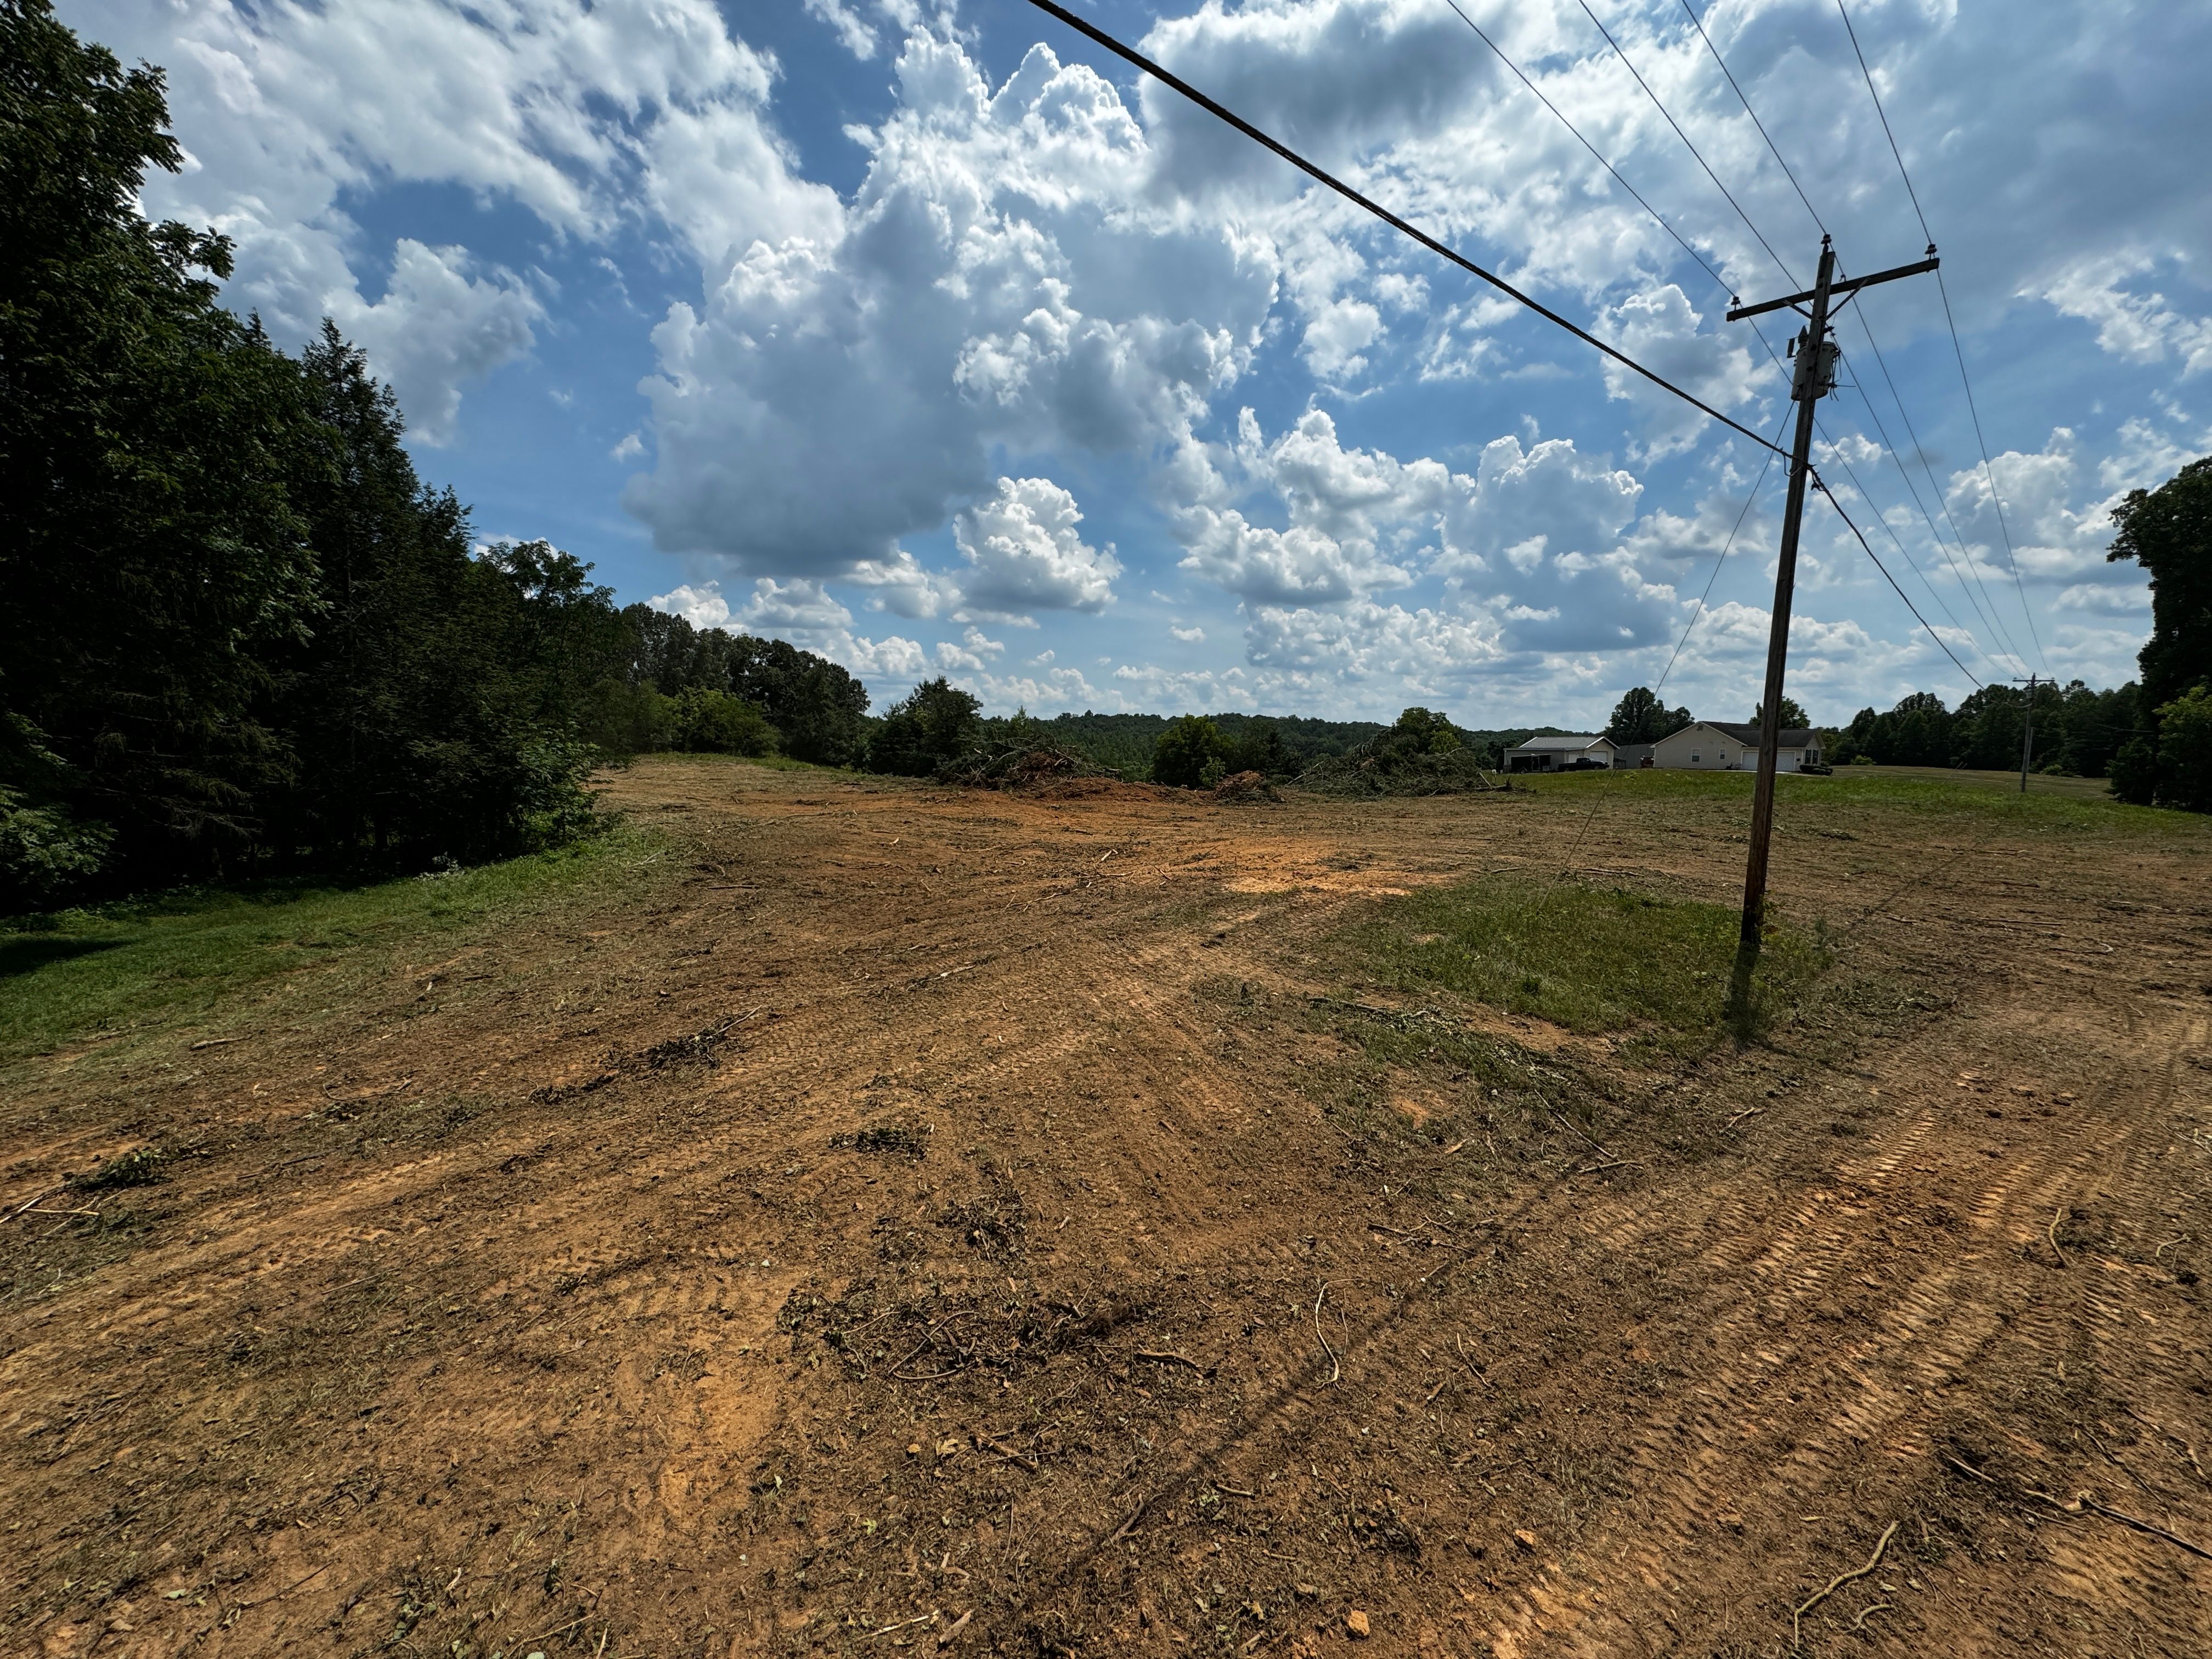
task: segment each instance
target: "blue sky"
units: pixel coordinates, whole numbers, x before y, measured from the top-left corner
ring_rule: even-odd
[[[332,315],[400,392],[422,472],[472,501],[484,537],[546,537],[592,562],[623,598],[792,639],[861,673],[880,703],[942,671],[1000,710],[1238,708],[1371,718],[1421,702],[1472,726],[1592,722],[1638,682],[1715,718],[1748,717],[1765,650],[1782,486],[1756,450],[1334,198],[1020,0],[487,0],[107,1],[62,8],[85,35],[166,67],[186,171],[149,185],[147,210],[221,227],[239,247],[229,299],[294,342]],[[2131,677],[2148,609],[2138,573],[2104,562],[2110,502],[2212,448],[2212,204],[2203,174],[2212,7],[1857,0],[1850,10],[1943,264],[1993,463],[1985,473],[1936,284],[1921,277],[1867,296],[1843,327],[1846,389],[1822,406],[1825,474],[1964,671],[1929,636],[1824,504],[1808,514],[1790,684],[1816,718],[2032,672],[2107,684]],[[1824,223],[1851,272],[1916,258],[1925,240],[1832,0],[1699,0],[1696,14],[1796,178],[1785,176],[1680,0],[1591,0],[1618,52],[1576,0],[1460,3],[1698,252],[1686,254],[1442,0],[1272,0],[1154,6],[1099,0],[1085,13],[1565,314],[1763,432],[1784,424],[1783,331],[1723,321],[1728,292],[1770,295],[1810,275]]]

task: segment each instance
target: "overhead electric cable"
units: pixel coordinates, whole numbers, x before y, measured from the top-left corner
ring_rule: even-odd
[[[1505,67],[1512,72],[1546,106],[1583,147],[1652,218],[1663,229],[1685,250],[1715,283],[1719,288],[1725,293],[1734,293],[1731,286],[1674,228],[1663,216],[1659,213],[1642,194],[1574,124],[1534,82],[1527,74],[1508,56],[1491,36],[1476,23],[1468,13],[1462,9],[1456,0],[1445,0],[1447,3],[1454,11],[1477,35]],[[1876,515],[1908,565],[1921,581],[1934,603],[1941,608],[1947,619],[1956,630],[1966,636],[1972,644],[1974,649],[1992,665],[1998,665],[1998,659],[1996,655],[1983,645],[1976,631],[1960,623],[1956,617],[1917,562],[1912,558],[1911,554],[1885,516],[1876,507]],[[1823,440],[1835,453],[1838,463],[1843,468],[1863,498],[1866,500],[1872,505],[1872,495],[1857,477],[1855,470],[1822,424],[1820,428],[1820,434]],[[1907,489],[1924,518],[1928,516],[1926,508],[1920,501],[1917,490],[1913,488],[1909,475],[1905,472],[1904,462],[1888,440],[1886,431],[1882,429],[1878,414],[1875,416],[1877,430],[1882,432],[1883,446],[1899,466],[1901,476],[1905,476]],[[1789,372],[1782,359],[1754,321],[1753,325],[1754,333],[1778,372],[1787,378]],[[1964,578],[1960,576],[1955,561],[1951,558],[1949,549],[1944,545],[1940,532],[1936,532],[1931,519],[1929,524],[1931,534],[1942,551],[1955,579],[1959,580],[1963,590],[1965,586]],[[1674,657],[1670,659],[1668,672],[1671,673],[1674,660],[1680,654],[1702,612],[1705,599],[1701,598],[1698,606],[1675,650]],[[1643,82],[1639,75],[1639,84],[1644,85],[1646,94],[1661,110],[1662,116],[1668,113],[1648,86]],[[1706,594],[1708,598],[1714,581],[1717,576],[1719,567],[1717,562],[1707,585]],[[1737,526],[1739,530],[1750,508],[1751,501],[1747,501],[1745,507],[1739,516]],[[1975,607],[1978,615],[1985,625],[1990,625],[1990,619],[1989,616],[1982,614],[1980,606],[1977,604]],[[1775,159],[1783,166],[1785,174],[1789,173],[1787,164],[1777,150]],[[1878,359],[1880,356],[1878,345],[1874,342],[1869,329],[1869,344],[1874,347]],[[1746,100],[1747,112],[1751,113],[1756,125],[1758,118]],[[2008,651],[2016,658],[2019,654],[2016,650],[2012,650],[2008,639],[2005,643]],[[1720,62],[1724,74],[1728,73],[1724,61],[1721,60],[1715,52],[1716,61]],[[1679,125],[1674,123],[1671,116],[1668,116],[1670,125],[1674,125],[1676,132],[1680,133]],[[1616,43],[1612,42],[1608,34],[1608,43],[1613,45],[1616,53],[1620,50]],[[1768,463],[1771,467],[1772,453],[1777,452],[1771,452],[1768,457]],[[1754,235],[1758,235],[1756,226],[1752,226]],[[1810,202],[1807,201],[1808,210],[1812,210]],[[1737,94],[1741,99],[1742,95],[1740,87]],[[1794,186],[1796,182],[1793,174],[1791,180]],[[1685,145],[1689,143],[1688,139],[1684,136]],[[1967,596],[1972,602],[1972,594],[1969,592]],[[1764,137],[1765,131],[1762,125],[1760,130]],[[1733,532],[1730,540],[1731,545],[1735,536]],[[1870,403],[1869,414],[1874,414]],[[1800,193],[1802,200],[1803,194],[1801,187]],[[1814,212],[1817,222],[1819,216]],[[1750,223],[1747,216],[1746,220],[1747,225]],[[1887,376],[1886,363],[1883,370]],[[1632,74],[1635,70],[1631,64]],[[1738,212],[1741,215],[1741,210],[1738,206]],[[1761,477],[1765,475],[1763,468]],[[1731,197],[1731,204],[1735,205]],[[1600,24],[1601,33],[1604,27]],[[1622,59],[1626,62],[1625,53]],[[1768,140],[1771,149],[1771,139]],[[1714,182],[1717,185],[1719,181],[1716,179]],[[1735,82],[1730,76],[1731,84]],[[1694,146],[1691,147],[1695,155]],[[1726,195],[1724,185],[1722,189]],[[1711,168],[1707,173],[1711,177]],[[1887,576],[1886,569],[1883,574]]]
[[[1950,647],[1932,627],[1873,551],[1870,545],[1848,514],[1836,499],[1816,468],[1810,468],[1813,481],[1859,541],[1863,549],[1923,629],[1971,683],[1978,690],[1984,684],[1967,669]]]
[[[1662,115],[1676,133],[1711,179],[1794,288],[1801,285],[1787,264],[1753,222],[1645,80],[1613,35],[1584,0],[1577,2]]]
[[[1753,121],[1760,136],[1823,234],[1826,234],[1826,227],[1765,127],[1687,0],[1680,0],[1683,9]]]
[[[1936,271],[1938,289],[1975,432],[1990,498],[2017,594],[2039,661],[2048,668],[2007,524],[1960,341],[1940,267]],[[1929,246],[1932,249],[1936,243],[1886,113],[1844,0],[1836,1],[1861,72]]]
[[[1771,467],[1775,454],[1770,453],[1764,458],[1761,470],[1717,557],[1706,585],[1654,691],[1655,697],[1662,690],[1707,604],[1721,569],[1745,523]],[[1785,413],[1784,428],[1790,417]]]
[[[1968,595],[1993,635],[2013,657],[2024,665],[2026,660],[2003,623],[1994,596],[1990,593],[1957,526],[1948,501],[1929,462],[1926,449],[1919,441],[1909,415],[1863,311],[1856,316],[1907,431],[1909,439],[1952,532],[1952,538],[1966,560],[1966,566],[1982,597],[1978,602]],[[1860,391],[1885,445],[1903,475],[1906,477],[1907,487],[1938,545],[1942,549],[1955,578],[1965,586],[1965,577],[1959,573],[1957,563],[1925,506],[1921,503],[1919,493],[1906,472],[1901,453],[1892,444],[1878,413],[1875,410],[1871,398],[1862,385]]]
[[[1529,89],[1607,172],[1724,291],[1733,292],[1725,278],[1656,210],[1533,81],[1459,5],[1456,0],[1445,0],[1445,3],[1479,36],[1502,64]]]
[[[1152,60],[1051,0],[1029,0],[1030,3],[1155,78],[1347,200],[1456,266],[1461,268],[1736,433],[1771,451],[1778,446],[1595,336],[1494,273],[1480,266],[1292,150]]]
[[[1919,203],[1882,105],[1871,78],[1870,70],[1856,38],[1855,29],[1843,0],[1837,0],[1838,7],[1886,137],[1898,166],[1926,240],[1933,246],[1935,240]]]
[[[1939,607],[1952,627],[1968,639],[1976,652],[2000,672],[2009,673],[2013,663],[2002,661],[1983,643],[1977,631],[1961,623],[1925,569],[1918,562],[1858,475],[1848,457],[1823,423],[1816,423],[1821,439],[1862,499],[1866,502],[1900,555],[1917,576],[1934,605]],[[1971,604],[1973,599],[1953,562],[1949,568]],[[1990,619],[1976,605],[1977,618],[1986,627]],[[1949,550],[1938,538],[1936,545],[1949,561]],[[1888,449],[1893,461],[1896,458],[1894,449]],[[1906,481],[1909,494],[1911,489],[1909,476]],[[1919,505],[1917,495],[1914,495],[1915,505]],[[1884,449],[1889,448],[1885,436]]]

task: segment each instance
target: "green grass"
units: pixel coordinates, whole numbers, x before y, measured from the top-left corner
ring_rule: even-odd
[[[1938,771],[1934,769],[1846,766],[1826,776],[1783,775],[1777,778],[1777,821],[1785,833],[1791,823],[1838,823],[1864,832],[1863,819],[1888,811],[1920,818],[1949,816],[1976,830],[2012,825],[2030,830],[2212,839],[2212,817],[2170,809],[2134,806],[2109,799],[2096,781],[2033,779],[2027,796],[2004,786],[2002,775]],[[1559,774],[1514,783],[1560,799],[1637,806],[1644,803],[1741,803],[1747,816],[1755,780],[1752,773],[1654,769]]]
[[[293,883],[249,890],[191,891],[148,901],[0,922],[0,1064],[12,1063],[91,1038],[217,1025],[245,1008],[239,993],[273,976],[386,961],[392,950],[556,904],[568,896],[612,884],[655,854],[650,838],[636,831],[618,830],[568,848],[473,869],[351,886]]]
[[[1722,1025],[1738,937],[1738,915],[1730,907],[1569,883],[1550,885],[1519,874],[1488,878],[1396,898],[1345,937],[1370,981],[1418,994],[1439,989],[1584,1033],[1649,1032],[1669,1038],[1708,1036]],[[1753,986],[1753,1010],[1771,1009],[1796,999],[1826,964],[1820,940],[1784,926],[1771,928]]]

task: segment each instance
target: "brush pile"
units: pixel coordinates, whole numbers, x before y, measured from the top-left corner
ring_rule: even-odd
[[[1032,732],[1009,739],[986,739],[938,768],[938,781],[966,787],[1011,790],[1082,779],[1097,778],[1120,780],[1121,774],[1096,762],[1073,748]]]
[[[1342,797],[1419,796],[1481,792],[1510,787],[1491,778],[1479,764],[1474,750],[1462,747],[1423,750],[1392,740],[1395,733],[1387,732],[1340,756],[1325,757],[1296,778],[1297,787],[1319,793]]]

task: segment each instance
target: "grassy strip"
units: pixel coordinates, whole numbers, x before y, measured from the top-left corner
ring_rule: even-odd
[[[1343,937],[1372,982],[1418,994],[1437,988],[1584,1033],[1656,1031],[1674,1038],[1705,1039],[1720,1028],[1738,936],[1738,915],[1728,907],[1573,883],[1551,884],[1516,874],[1493,876],[1400,897]],[[1753,988],[1754,1012],[1793,1003],[1827,963],[1820,939],[1778,927],[1764,951]]]
[[[390,948],[538,909],[617,878],[653,851],[647,835],[619,830],[568,848],[472,869],[349,886],[302,882],[270,884],[249,890],[200,890],[16,921],[0,940],[0,1064],[11,1063],[90,1037],[205,1023],[255,981],[321,967],[368,947]]]
[[[1887,811],[1920,818],[1948,815],[1973,828],[2002,825],[2136,837],[2150,835],[2203,839],[2212,829],[2205,816],[2170,809],[2132,806],[2110,799],[2097,781],[2031,779],[2031,790],[2024,796],[2002,775],[1915,769],[1846,766],[1826,776],[1784,774],[1778,777],[1777,823],[1785,836],[1793,823],[1827,823],[1832,818],[1857,821]],[[1647,770],[1566,773],[1515,780],[1515,786],[1572,799],[1635,805],[1661,802],[1705,802],[1732,806],[1740,801],[1747,817],[1755,780],[1753,773],[1656,769]]]

